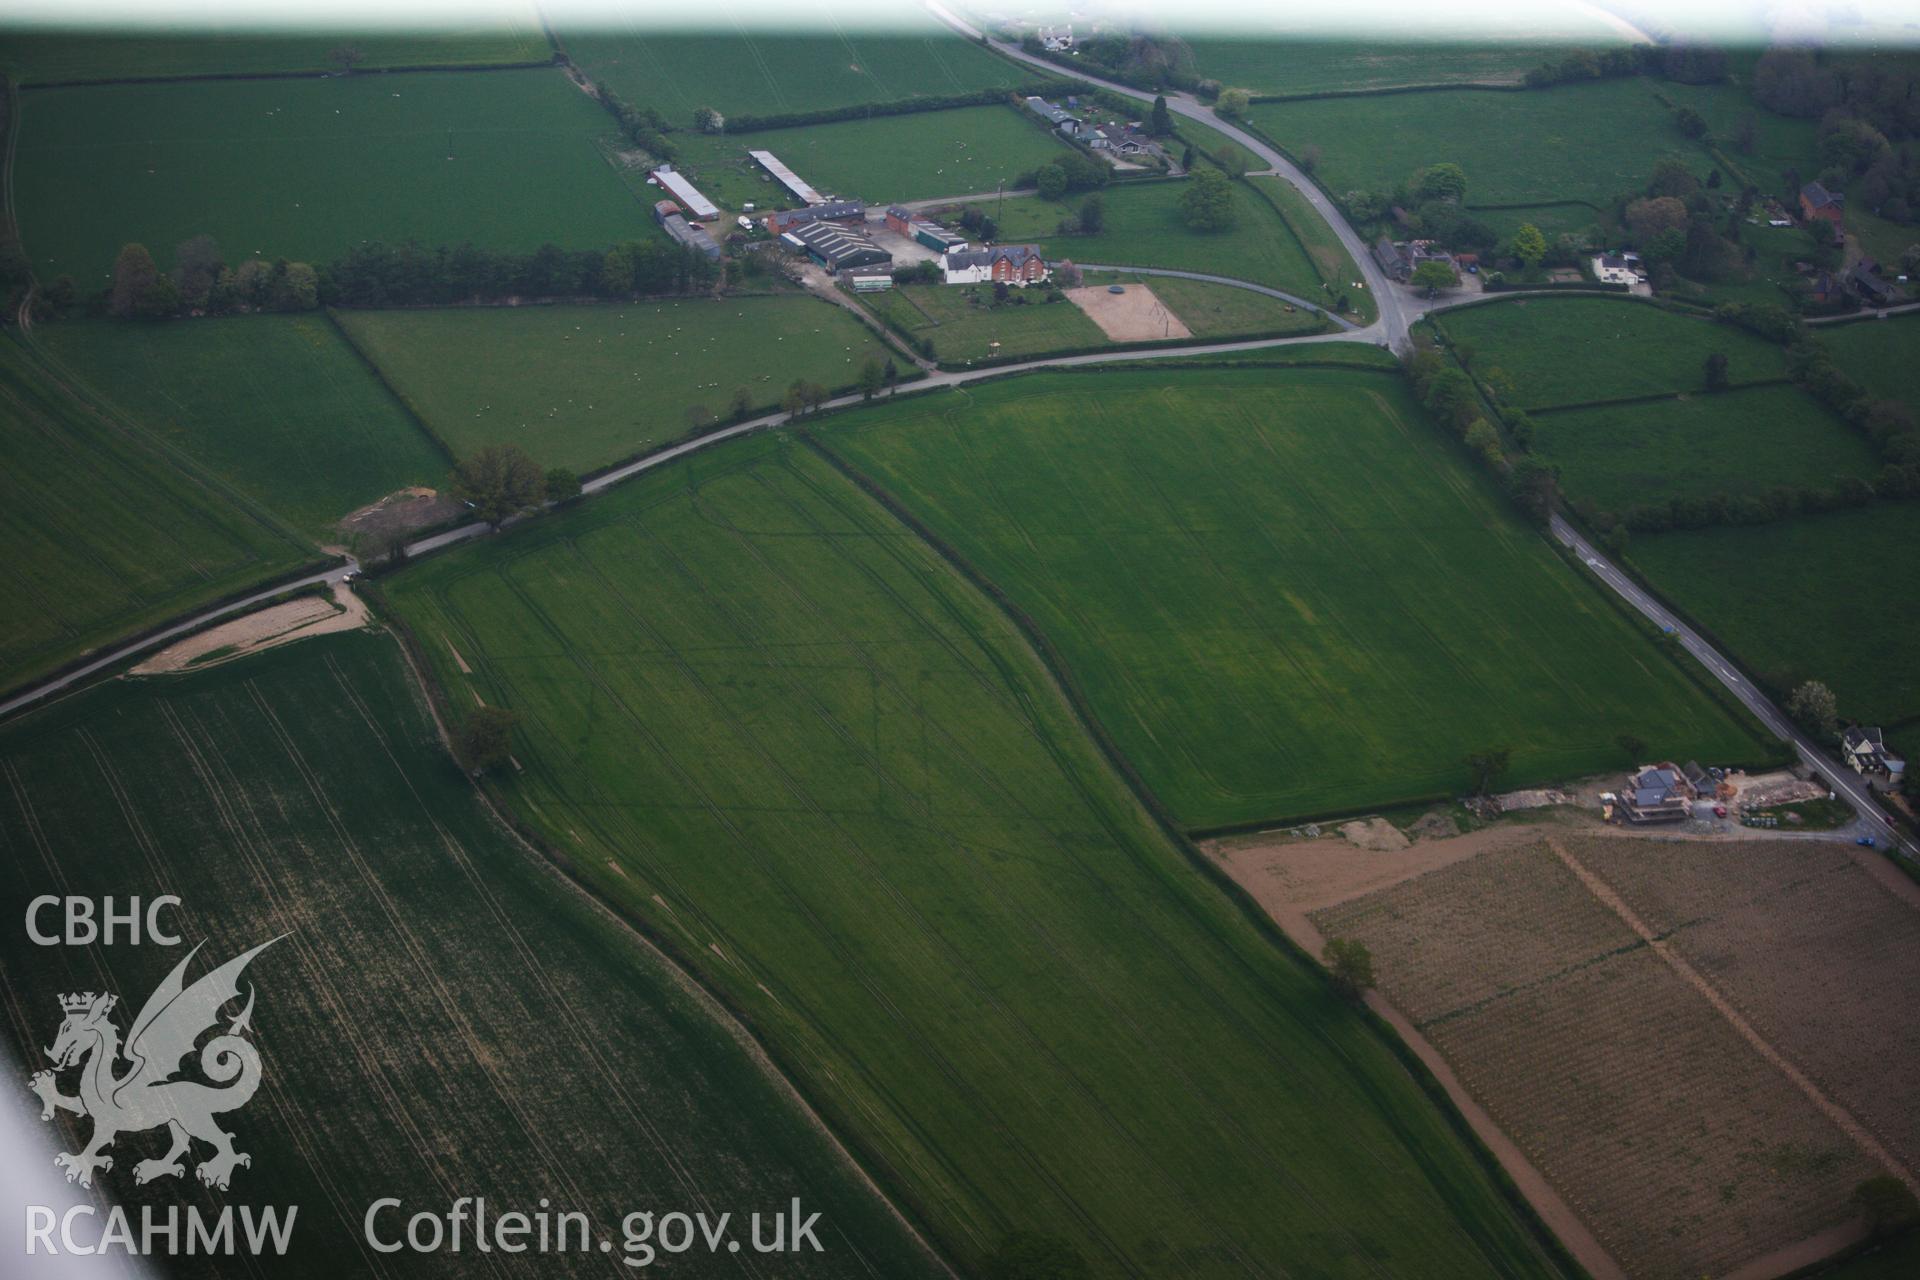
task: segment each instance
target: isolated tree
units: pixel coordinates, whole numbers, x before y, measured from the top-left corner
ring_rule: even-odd
[[[1164,137],[1172,133],[1173,128],[1167,101],[1163,94],[1154,99],[1148,128],[1152,136]]]
[[[1311,174],[1317,171],[1322,159],[1322,148],[1316,144],[1308,144],[1302,148],[1299,154],[1299,165],[1306,173]]]
[[[1423,290],[1430,297],[1441,291],[1459,286],[1459,277],[1454,268],[1446,262],[1438,259],[1428,259],[1420,262],[1413,271],[1410,282],[1416,288]]]
[[[1466,758],[1466,763],[1474,779],[1473,785],[1476,794],[1487,794],[1496,780],[1508,770],[1510,759],[1510,748],[1501,747],[1485,749],[1470,753]]]
[[[986,1280],[1089,1280],[1092,1274],[1085,1260],[1071,1245],[1057,1238],[1033,1232],[1015,1232],[1007,1237],[986,1262],[984,1273]]]
[[[1837,730],[1839,721],[1836,698],[1830,688],[1820,681],[1808,680],[1794,689],[1786,702],[1785,709],[1790,717],[1804,729],[1821,737],[1831,737]]]
[[[1086,234],[1096,234],[1104,228],[1104,200],[1098,193],[1089,195],[1082,201],[1078,215],[1079,230]]]
[[[1622,733],[1616,737],[1616,743],[1631,761],[1637,762],[1643,758],[1647,748],[1645,741],[1630,733]],[[1621,528],[1625,526],[1615,526]]]
[[[1707,121],[1696,109],[1683,106],[1676,113],[1676,123],[1683,134],[1690,139],[1697,139],[1705,135],[1708,129]]]
[[[1231,119],[1243,117],[1251,105],[1251,93],[1243,88],[1225,89],[1219,96],[1215,105],[1215,110],[1218,115]]]
[[[1648,196],[1657,198],[1666,197],[1685,199],[1700,190],[1700,183],[1684,159],[1672,155],[1663,157],[1656,162],[1646,190]]]
[[[110,296],[110,308],[114,315],[125,317],[144,314],[141,307],[161,277],[150,252],[142,244],[130,243],[123,246],[114,263]]]
[[[804,411],[807,405],[807,395],[804,381],[797,379],[790,384],[783,394],[780,402],[782,411],[790,416],[797,416]]]
[[[1850,1197],[1850,1204],[1865,1218],[1872,1236],[1879,1238],[1890,1236],[1920,1224],[1920,1201],[1906,1183],[1895,1176],[1884,1174],[1860,1182]]]
[[[1191,170],[1195,157],[1194,147],[1187,145],[1183,149],[1180,165],[1182,170]]]
[[[1468,186],[1466,174],[1460,165],[1448,162],[1436,164],[1419,170],[1414,176],[1414,192],[1419,201],[1444,200],[1459,203],[1463,202]]]
[[[804,402],[810,410],[816,410],[830,398],[829,388],[819,382],[807,381],[802,384]]]
[[[880,361],[876,358],[867,360],[861,367],[858,379],[858,385],[864,400],[871,400],[882,388],[885,382],[885,374]]]
[[[888,356],[883,367],[883,382],[890,397],[896,392],[900,374],[898,367],[892,358]]]
[[[1179,202],[1183,220],[1190,229],[1203,232],[1217,232],[1231,228],[1235,219],[1232,188],[1225,174],[1216,169],[1204,168],[1195,172],[1189,180]]]
[[[575,472],[565,468],[551,468],[544,475],[544,490],[546,499],[551,502],[560,503],[579,497],[583,491],[581,480]]]
[[[1010,296],[1011,290],[1009,284],[1005,281],[994,281],[992,289],[993,298],[996,305],[1006,303]]]
[[[1529,270],[1536,269],[1547,254],[1548,246],[1544,234],[1533,224],[1527,223],[1521,225],[1514,233],[1511,247],[1514,256],[1519,258]]]
[[[502,707],[482,706],[472,712],[453,734],[453,748],[456,759],[469,773],[476,776],[507,762],[510,755],[511,733],[517,722],[516,714]]]
[[[1730,384],[1728,368],[1728,358],[1724,353],[1712,352],[1706,356],[1704,364],[1704,379],[1706,391],[1718,392],[1727,390]]]
[[[1356,939],[1336,937],[1328,940],[1323,949],[1322,959],[1336,988],[1348,999],[1358,1001],[1375,985],[1372,957],[1365,944]]]
[[[729,410],[732,420],[736,422],[743,421],[750,416],[753,408],[753,401],[750,389],[743,385],[736,388],[730,400]]]
[[[1081,269],[1069,259],[1062,259],[1054,272],[1057,282],[1066,287],[1076,287],[1082,284],[1084,278]]]
[[[350,73],[364,60],[366,55],[359,45],[351,43],[342,43],[329,51],[328,57],[341,71]]]
[[[1050,201],[1057,201],[1066,193],[1068,184],[1065,170],[1057,164],[1048,164],[1040,167],[1035,174],[1036,189],[1041,198]]]
[[[203,234],[179,243],[175,249],[175,264],[172,277],[183,303],[190,307],[206,306],[224,267],[218,245],[212,236]]]
[[[460,462],[453,473],[449,486],[456,497],[470,505],[477,517],[496,528],[507,518],[536,506],[545,496],[545,476],[529,456],[515,444],[501,444],[484,447]]]
[[[708,105],[695,108],[692,114],[694,128],[700,132],[717,133],[724,131],[725,118],[718,110]]]

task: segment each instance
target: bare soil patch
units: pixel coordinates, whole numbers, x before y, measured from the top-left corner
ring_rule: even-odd
[[[292,641],[366,626],[370,619],[365,603],[343,585],[335,584],[332,596],[311,595],[274,605],[202,631],[157,652],[131,669],[130,675],[155,675],[202,669]]]
[[[400,535],[410,535],[419,530],[444,523],[459,515],[462,509],[458,500],[427,487],[411,487],[387,496],[342,518],[336,527],[349,542],[356,538],[375,543]]]
[[[1358,848],[1375,852],[1389,853],[1407,849],[1411,843],[1405,834],[1385,819],[1376,817],[1344,823],[1338,829],[1341,837]]]
[[[1064,290],[1065,296],[1091,318],[1111,340],[1121,342],[1186,338],[1192,336],[1187,326],[1155,296],[1149,287],[1141,284],[1126,284],[1122,293],[1114,294],[1105,286],[1084,286]]]

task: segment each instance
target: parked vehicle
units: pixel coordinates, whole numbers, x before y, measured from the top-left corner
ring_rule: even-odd
[[[1861,846],[1870,848],[1875,847],[1876,842],[1873,837],[1867,836],[1863,836],[1856,839],[1856,844]]]

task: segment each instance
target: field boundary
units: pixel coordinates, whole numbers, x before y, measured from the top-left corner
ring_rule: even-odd
[[[1697,390],[1666,392],[1537,406],[1525,406],[1524,411],[1533,416],[1602,408],[1648,404],[1699,397],[1713,397],[1732,393],[1794,384],[1792,379],[1784,376],[1730,384],[1720,391]]]
[[[1331,985],[1326,970],[1285,932],[1256,900],[1188,838],[1109,736],[1082,696],[1068,668],[1037,625],[996,584],[902,506],[886,490],[823,443],[811,429],[798,430],[799,439],[919,539],[1012,622],[1054,684],[1056,692],[1107,763],[1121,777],[1144,812],[1202,878],[1224,894],[1246,923],[1283,953]],[[1481,1167],[1541,1253],[1544,1262],[1568,1277],[1585,1277],[1587,1273],[1539,1215],[1419,1055],[1375,1012],[1363,1007],[1357,1012],[1446,1121],[1450,1130]],[[1397,1129],[1392,1109],[1382,1104],[1377,1111]]]
[[[184,73],[179,75],[123,76],[23,82],[20,86],[25,91],[120,86],[183,84],[202,82],[231,82],[353,78],[384,75],[528,70],[561,66],[557,56],[544,60],[447,64],[405,64],[386,67],[357,68],[350,72],[324,70]]]
[[[347,328],[340,323],[334,306],[324,306],[321,310],[330,326],[354,354],[384,391],[398,403],[411,422],[447,461],[450,467],[457,465],[459,460],[447,443],[431,426],[409,398],[394,384],[370,352],[361,347]]]

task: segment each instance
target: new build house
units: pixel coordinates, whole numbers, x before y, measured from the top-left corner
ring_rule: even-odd
[[[1886,746],[1880,727],[1855,726],[1847,729],[1841,734],[1841,751],[1843,760],[1863,777],[1884,779],[1890,783],[1902,778],[1906,766],[1903,758]]]
[[[958,249],[946,253],[942,261],[945,284],[1004,283],[1022,287],[1049,279],[1050,270],[1036,245],[1001,245],[975,249]]]

